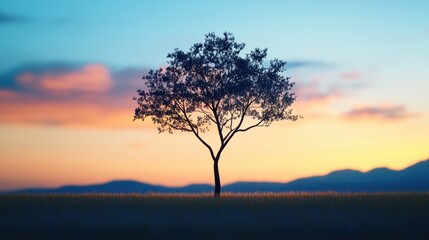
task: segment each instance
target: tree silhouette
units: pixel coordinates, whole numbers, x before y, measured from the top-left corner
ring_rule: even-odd
[[[299,116],[292,114],[290,107],[296,98],[291,89],[295,83],[289,81],[289,77],[284,77],[281,73],[285,71],[286,62],[276,59],[272,60],[268,63],[263,61],[267,55],[267,49],[261,49],[257,48],[244,56],[239,55],[246,44],[236,42],[233,34],[225,32],[222,36],[217,36],[213,33],[206,34],[204,43],[196,43],[186,52],[176,49],[171,53],[167,55],[169,65],[156,71],[152,70],[144,77],[146,88],[137,90],[139,98],[134,98],[139,105],[135,110],[134,120],[139,119],[143,120],[150,116],[153,122],[158,125],[159,132],[169,132],[178,131],[191,132],[207,148],[214,163],[215,197],[220,195],[221,187],[218,163],[224,149],[237,133],[245,132],[256,127],[269,126],[273,121],[288,120],[296,121]],[[219,144],[216,149],[203,138],[203,133],[211,129],[216,131],[219,139]]]

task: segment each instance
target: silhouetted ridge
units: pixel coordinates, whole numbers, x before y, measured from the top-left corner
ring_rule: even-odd
[[[366,172],[362,172],[350,169],[334,171],[326,175],[298,179],[287,183],[259,182],[237,182],[224,186],[224,191],[237,192],[275,192],[298,191],[310,191],[308,192],[318,191],[355,192],[394,191],[429,191],[429,159],[410,166],[402,170],[397,171],[386,168],[376,168]],[[101,184],[78,186],[66,186],[54,189],[26,189],[14,192],[17,193],[115,193],[148,193],[152,192],[165,193],[192,193],[211,192],[214,186],[207,184],[193,184],[181,187],[167,187],[158,185],[154,185],[128,180],[120,180]]]
[[[393,174],[395,171],[385,167],[381,167],[383,168],[376,168],[371,170],[365,173],[368,174]]]

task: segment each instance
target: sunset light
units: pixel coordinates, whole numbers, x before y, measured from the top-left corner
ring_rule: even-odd
[[[157,125],[150,121],[133,121],[137,89],[145,88],[143,77],[149,70],[168,67],[166,55],[176,48],[186,51],[195,43],[203,41],[205,34],[212,32],[220,35],[226,31],[233,33],[238,43],[246,43],[243,54],[255,48],[268,48],[268,60],[276,58],[288,62],[283,76],[291,77],[297,97],[292,106],[293,112],[303,117],[294,122],[276,122],[267,128],[258,128],[235,137],[225,150],[219,164],[223,184],[242,181],[288,182],[298,178],[321,175],[340,169],[367,171],[379,167],[402,169],[429,157],[429,108],[427,63],[429,35],[428,3],[422,1],[394,3],[386,1],[370,1],[348,2],[337,1],[302,3],[294,1],[273,1],[268,4],[262,2],[196,1],[159,2],[132,1],[128,3],[75,1],[66,3],[57,1],[2,1],[0,8],[0,191],[39,187],[57,187],[65,185],[97,184],[115,180],[131,180],[168,186],[182,186],[194,183],[213,184],[212,161],[207,150],[191,133],[158,134]],[[210,141],[217,142],[216,134],[212,132],[202,135]]]

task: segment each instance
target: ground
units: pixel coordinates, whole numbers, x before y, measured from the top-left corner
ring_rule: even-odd
[[[0,195],[0,239],[126,239],[130,238],[139,239],[351,239],[385,239],[389,238],[412,239],[425,239],[429,234],[429,193],[360,193],[356,194],[346,193],[278,193],[238,194],[227,193],[216,199],[210,194],[41,194]]]

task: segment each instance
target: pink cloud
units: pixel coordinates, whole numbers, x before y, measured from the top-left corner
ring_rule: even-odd
[[[146,70],[140,69],[128,69],[111,73],[106,66],[99,64],[88,64],[79,68],[64,66],[58,67],[54,65],[39,69],[35,68],[24,68],[15,74],[12,78],[15,82],[6,88],[0,88],[0,123],[32,125],[57,125],[75,127],[89,127],[116,128],[142,127],[141,123],[133,122],[133,116],[136,105],[132,98],[136,94],[136,90],[144,86],[141,77]]]
[[[327,104],[343,96],[343,93],[336,87],[323,88],[319,82],[313,81],[312,83],[306,84],[297,85],[295,92],[297,96],[298,102],[310,104],[317,104],[315,105],[323,104]]]
[[[88,64],[77,70],[71,70],[57,73],[49,72],[37,73],[25,72],[17,76],[18,83],[27,87],[36,87],[45,90],[56,92],[76,91],[87,92],[103,92],[110,89],[112,86],[112,80],[109,71],[104,65],[98,64]]]
[[[21,95],[18,93],[10,90],[0,89],[0,100],[4,100],[3,101],[10,99],[15,99],[19,97]]]
[[[403,106],[397,105],[396,106],[390,105],[385,105],[383,106],[371,106],[355,108],[344,114],[344,117],[350,120],[363,120],[367,119],[372,120],[398,120],[405,119],[416,115],[411,113]]]

